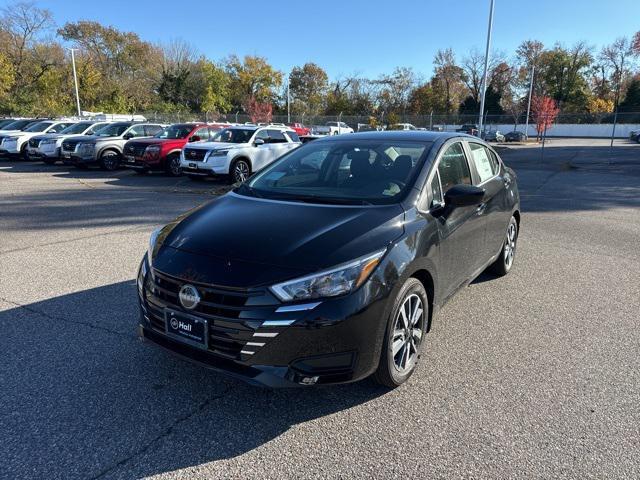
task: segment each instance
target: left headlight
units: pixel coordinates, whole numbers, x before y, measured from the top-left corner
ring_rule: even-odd
[[[159,227],[152,232],[149,239],[149,244],[147,254],[147,259],[149,266],[151,266],[157,243],[158,237],[163,227]]]
[[[210,151],[209,156],[213,157],[226,156],[229,151],[229,149],[225,149],[221,150],[214,150]]]
[[[369,277],[380,262],[387,249],[384,249],[359,258],[355,260],[315,274],[281,283],[270,287],[274,294],[282,301],[290,301],[328,297],[333,297],[350,293],[362,285]]]

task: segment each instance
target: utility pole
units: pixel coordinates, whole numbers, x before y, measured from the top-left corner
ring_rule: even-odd
[[[291,123],[290,112],[290,77],[288,77],[287,82],[287,123]]]
[[[529,95],[528,98],[528,103],[526,119],[525,134],[525,135],[528,140],[528,132],[530,112],[532,98],[533,86],[535,71],[535,64],[532,64],[530,83]]]
[[[490,0],[490,11],[485,54],[484,63],[484,69],[482,85],[481,100],[479,116],[479,122],[478,135],[481,135],[483,128],[483,122],[485,103],[485,99],[487,86],[488,68],[489,56],[491,41],[493,20],[494,8],[494,0]]]
[[[81,112],[79,96],[78,85],[77,75],[76,71],[74,49],[70,47],[71,55],[73,72],[75,88],[76,101],[77,105],[77,113],[78,117],[82,117]]]

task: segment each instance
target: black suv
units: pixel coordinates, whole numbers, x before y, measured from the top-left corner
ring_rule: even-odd
[[[392,388],[404,383],[414,371],[433,318],[447,299],[489,267],[497,275],[507,274],[513,265],[520,222],[520,204],[515,174],[483,140],[466,135],[420,131],[360,133],[327,137],[290,151],[231,192],[183,216],[152,234],[148,251],[140,265],[137,282],[141,314],[138,335],[181,356],[254,383],[278,386],[350,382],[373,374],[377,381]]]

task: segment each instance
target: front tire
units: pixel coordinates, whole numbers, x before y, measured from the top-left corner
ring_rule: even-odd
[[[100,159],[100,165],[103,170],[109,171],[113,171],[117,170],[120,164],[119,155],[117,152],[110,150],[101,154]]]
[[[169,175],[177,177],[182,175],[182,171],[180,165],[180,154],[172,154],[167,157],[166,164],[166,170]]]
[[[402,287],[396,297],[388,322],[379,365],[373,376],[375,381],[390,388],[395,388],[407,381],[414,372],[420,357],[420,352],[426,330],[429,314],[429,303],[428,296],[421,282],[415,278],[409,278]]]
[[[517,246],[518,232],[518,224],[516,218],[512,215],[507,229],[501,252],[497,260],[489,267],[491,272],[499,276],[503,276],[509,273],[513,266]]]
[[[243,158],[234,161],[231,166],[230,173],[230,177],[231,183],[241,183],[248,179],[251,173],[251,167],[249,161]]]

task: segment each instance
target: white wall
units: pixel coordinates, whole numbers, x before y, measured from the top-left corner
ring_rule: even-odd
[[[547,137],[582,137],[605,138],[610,138],[612,133],[613,124],[557,124],[547,128]],[[640,124],[617,124],[615,135],[616,138],[628,138],[631,130],[640,130]],[[504,134],[514,130],[514,124],[507,124],[493,125],[491,124],[487,126],[487,131],[493,131],[497,130]],[[535,125],[529,124],[528,136],[536,136]],[[451,125],[446,126],[446,131],[454,131],[460,126]],[[518,125],[517,130],[524,131],[526,125]]]

